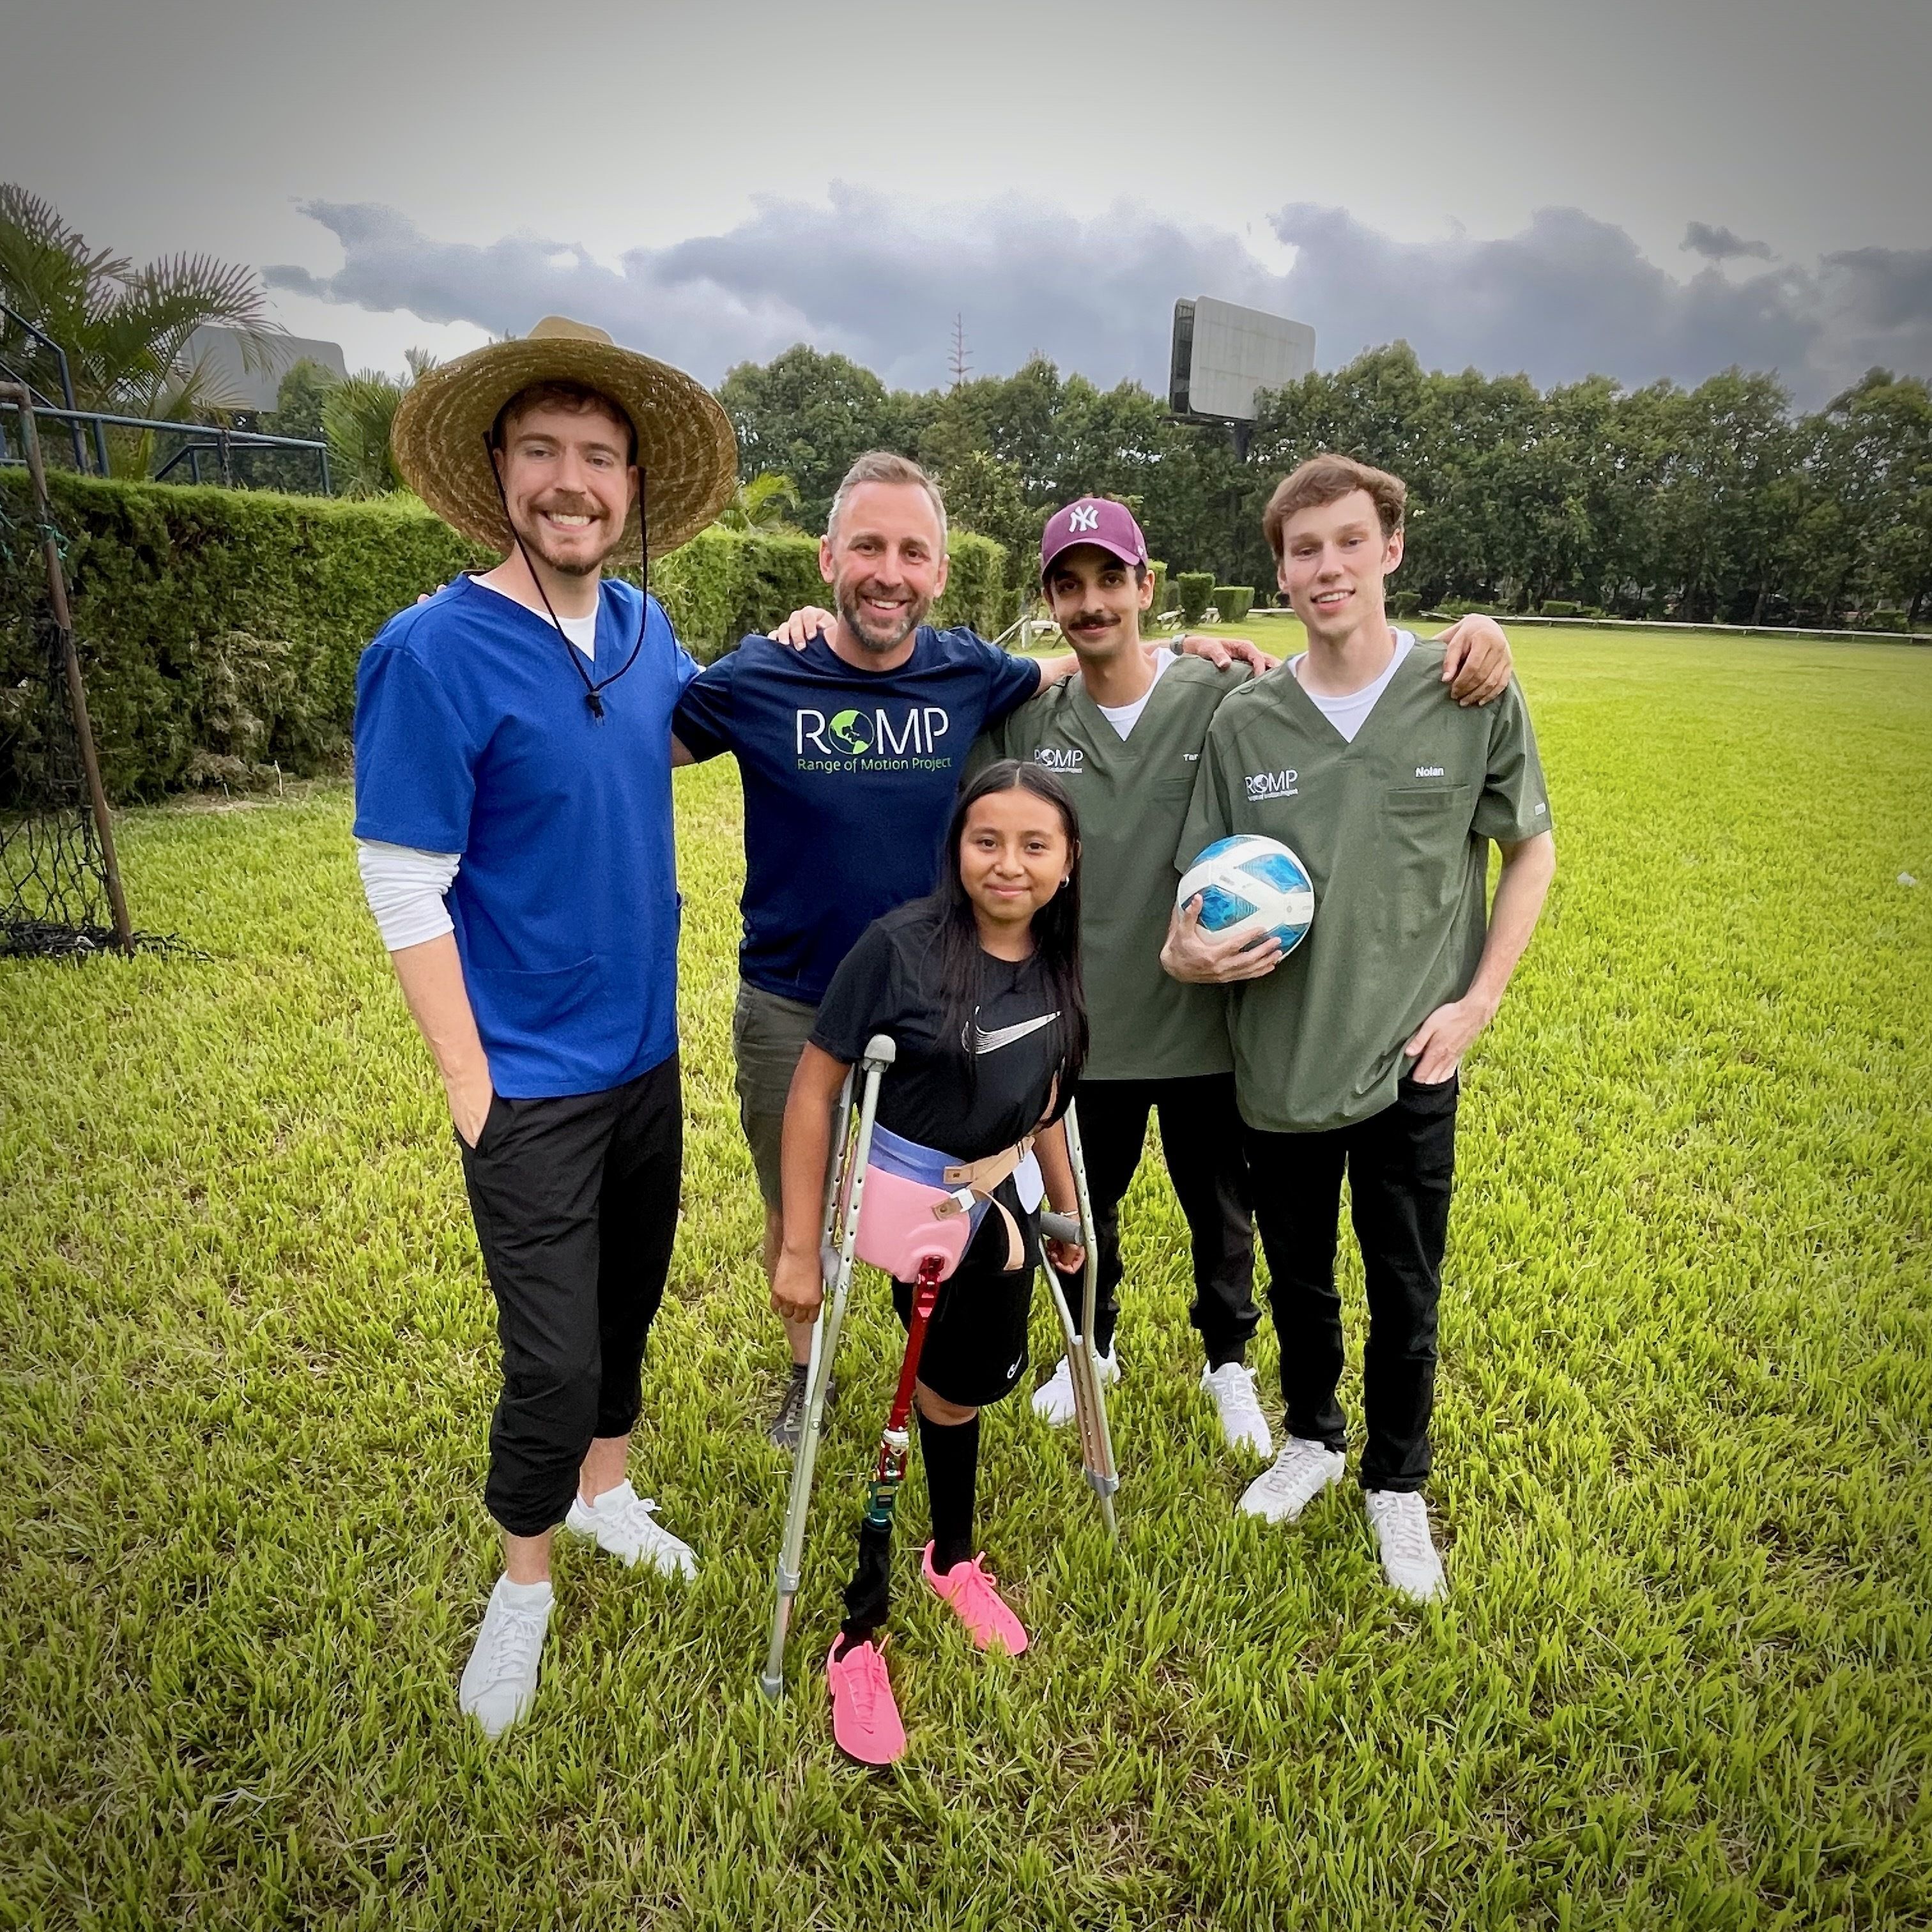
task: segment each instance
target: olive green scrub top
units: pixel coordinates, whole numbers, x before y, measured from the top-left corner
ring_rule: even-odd
[[[1512,844],[1551,829],[1550,808],[1528,711],[1516,683],[1481,707],[1459,706],[1441,680],[1442,648],[1424,641],[1410,650],[1351,742],[1328,721],[1285,665],[1233,693],[1213,719],[1175,863],[1184,870],[1208,843],[1234,833],[1258,833],[1288,844],[1308,869],[1316,907],[1307,938],[1270,974],[1230,988],[1229,1017],[1239,1106],[1249,1125],[1269,1132],[1324,1131],[1363,1120],[1390,1105],[1410,1062],[1403,1046],[1429,1012],[1465,994],[1478,966],[1487,932],[1486,877],[1490,841]]]
[[[1245,666],[1217,670],[1203,658],[1179,657],[1164,668],[1125,740],[1096,706],[1077,674],[1049,686],[982,734],[974,746],[969,773],[1004,757],[1035,762],[1061,780],[1075,803],[1081,824],[1082,971],[1091,1036],[1084,1080],[1161,1079],[1224,1072],[1232,1065],[1223,988],[1180,983],[1166,975],[1159,962],[1178,885],[1172,859],[1189,809],[1210,722],[1223,698],[1248,678]]]

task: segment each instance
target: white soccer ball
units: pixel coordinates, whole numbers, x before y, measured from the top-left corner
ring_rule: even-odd
[[[1176,903],[1183,908],[1198,894],[1202,898],[1199,922],[1204,929],[1218,933],[1236,932],[1254,944],[1272,936],[1280,938],[1284,956],[1306,936],[1315,914],[1315,896],[1307,871],[1293,850],[1276,840],[1256,835],[1238,835],[1216,840],[1202,850],[1179,883]]]

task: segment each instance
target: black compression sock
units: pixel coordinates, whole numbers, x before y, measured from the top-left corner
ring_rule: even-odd
[[[918,1418],[921,1454],[926,1474],[934,1540],[932,1566],[941,1575],[972,1556],[980,1424],[977,1414],[965,1423],[951,1426],[934,1424],[921,1412]]]

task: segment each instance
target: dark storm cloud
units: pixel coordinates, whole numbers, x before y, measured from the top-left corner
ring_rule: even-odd
[[[1765,241],[1745,239],[1726,226],[1693,220],[1688,224],[1682,248],[1697,253],[1713,262],[1747,256],[1771,260],[1774,253]]]
[[[1526,374],[1543,385],[1598,372],[1636,385],[1665,376],[1690,384],[1730,364],[1779,371],[1804,403],[1819,402],[1874,363],[1932,375],[1932,252],[1864,248],[1828,255],[1812,270],[1783,266],[1736,278],[1713,264],[1681,281],[1646,258],[1624,230],[1574,209],[1544,209],[1513,236],[1398,242],[1335,208],[1293,203],[1272,218],[1276,234],[1298,251],[1289,273],[1272,273],[1230,232],[1174,224],[1125,206],[1085,221],[1017,199],[910,218],[901,204],[837,186],[822,206],[768,199],[732,230],[600,262],[573,244],[526,233],[482,245],[439,242],[384,206],[310,203],[307,210],[340,241],[346,260],[334,275],[272,268],[271,284],[327,299],[515,333],[552,310],[592,322],[715,382],[734,362],[767,358],[796,340],[846,353],[896,384],[922,386],[943,380],[955,314],[962,314],[974,365],[987,373],[1011,370],[1036,350],[1106,384],[1131,374],[1162,390],[1173,299],[1206,292],[1312,322],[1322,366],[1337,366],[1365,347],[1406,337],[1428,365]],[[1696,223],[1691,230],[1732,255],[1758,247]]]
[[[916,226],[882,197],[836,184],[824,206],[768,200],[728,232],[628,253],[612,268],[553,239],[516,235],[484,247],[435,242],[390,208],[314,202],[306,209],[342,243],[344,266],[332,277],[284,267],[267,271],[270,285],[377,310],[406,309],[429,321],[467,320],[494,332],[521,332],[547,311],[573,314],[715,381],[735,361],[764,358],[800,340],[849,355],[894,384],[926,386],[941,378],[957,315],[963,315],[972,362],[983,371],[1010,370],[1035,350],[1110,382],[1131,373],[1162,383],[1167,331],[1174,297],[1208,290],[1258,304],[1279,299],[1280,285],[1228,234],[1182,228],[1126,210],[1085,224],[1040,206],[1010,200]]]

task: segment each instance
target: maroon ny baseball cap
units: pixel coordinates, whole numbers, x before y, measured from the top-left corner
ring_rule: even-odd
[[[1149,561],[1145,539],[1133,515],[1123,504],[1102,498],[1087,496],[1054,512],[1046,524],[1041,541],[1040,574],[1043,583],[1055,559],[1065,550],[1083,543],[1097,546],[1130,566],[1146,566]]]

